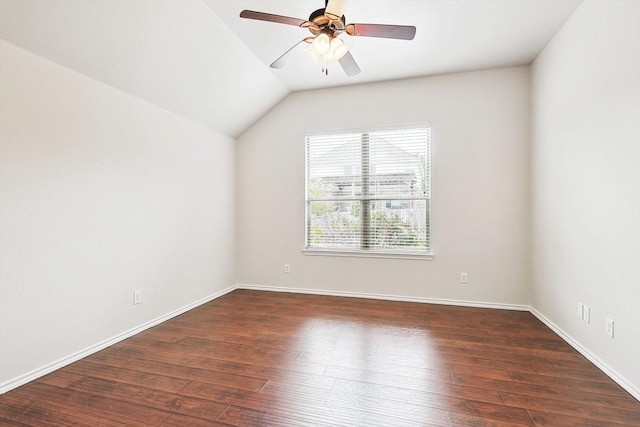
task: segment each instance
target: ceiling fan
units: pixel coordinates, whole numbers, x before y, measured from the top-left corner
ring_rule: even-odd
[[[328,74],[326,63],[333,62],[339,62],[348,77],[360,74],[360,69],[350,52],[348,46],[338,37],[344,33],[350,36],[359,36],[409,40],[414,38],[416,31],[414,26],[378,24],[347,23],[343,12],[349,0],[325,0],[325,7],[312,12],[307,20],[248,10],[243,10],[240,14],[241,18],[252,19],[296,26],[308,29],[312,35],[303,39],[287,51],[269,66],[273,68],[282,68],[289,56],[297,46],[303,43],[309,43],[305,51],[310,57],[323,63],[322,72]]]

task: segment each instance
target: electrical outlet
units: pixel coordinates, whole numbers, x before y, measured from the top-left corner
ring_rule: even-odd
[[[291,268],[290,264],[284,264],[284,271],[285,273],[289,273],[291,272]]]
[[[614,321],[611,319],[607,318],[606,321],[606,333],[609,337],[614,338]]]
[[[460,273],[460,283],[465,284],[469,283],[468,282],[468,274],[464,272]]]
[[[133,303],[134,305],[139,304],[142,302],[142,290],[135,290],[134,292]]]
[[[584,319],[584,307],[582,303],[578,302],[578,310],[577,312],[578,318],[583,319]]]
[[[583,320],[588,323],[590,323],[590,307],[589,307],[586,305],[584,305],[583,310]]]

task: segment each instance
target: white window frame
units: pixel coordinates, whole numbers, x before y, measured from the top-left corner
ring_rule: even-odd
[[[310,133],[305,136],[305,243],[303,251],[305,255],[353,256],[360,257],[423,259],[429,260],[433,258],[431,234],[431,127],[429,123],[379,127]],[[310,210],[311,202],[318,201],[344,201],[345,199],[328,197],[326,198],[310,197],[310,160],[309,148],[310,140],[319,137],[323,138],[332,136],[361,134],[361,136],[371,134],[396,130],[400,131],[418,129],[426,130],[426,166],[424,171],[427,189],[425,193],[421,195],[404,196],[407,201],[421,200],[425,202],[424,214],[426,222],[426,249],[367,248],[362,244],[370,239],[371,234],[360,239],[361,246],[357,248],[318,247],[310,244],[311,237],[311,217]],[[360,232],[366,234],[367,224],[362,218],[368,217],[368,207],[372,201],[395,200],[402,200],[401,196],[380,196],[362,194],[350,201],[359,200],[362,211],[360,217]],[[365,189],[368,184],[369,169],[373,166],[367,157],[366,161],[362,160],[360,164],[362,185]],[[365,142],[360,142],[361,146],[365,146]]]

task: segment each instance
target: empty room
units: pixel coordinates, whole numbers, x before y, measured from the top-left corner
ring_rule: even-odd
[[[640,0],[0,0],[0,426],[112,425],[159,426],[640,426]]]

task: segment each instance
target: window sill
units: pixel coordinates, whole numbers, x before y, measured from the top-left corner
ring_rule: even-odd
[[[380,251],[348,250],[334,250],[312,249],[303,249],[303,254],[313,256],[353,257],[376,258],[405,259],[425,260],[429,261],[434,259],[434,254],[429,254],[416,252],[394,253]]]

